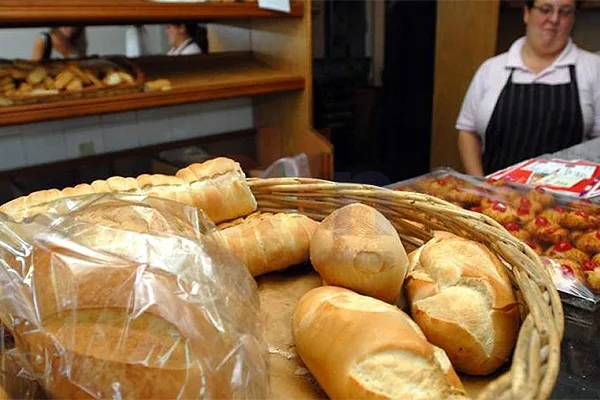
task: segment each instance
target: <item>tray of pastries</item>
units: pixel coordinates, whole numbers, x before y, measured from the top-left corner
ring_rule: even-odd
[[[15,106],[111,95],[136,92],[144,90],[145,77],[141,69],[125,57],[113,56],[109,57],[93,57],[75,60],[53,60],[49,62],[40,63],[24,60],[0,60],[0,106]]]
[[[414,191],[431,195],[450,202],[462,208],[485,214],[504,226],[510,233],[528,245],[540,256],[552,274],[558,290],[564,295],[563,300],[576,306],[588,309],[595,309],[600,299],[600,205],[593,199],[579,199],[569,196],[552,193],[543,189],[501,181],[485,180],[462,174],[447,168],[441,168],[428,174],[391,185],[394,190]]]

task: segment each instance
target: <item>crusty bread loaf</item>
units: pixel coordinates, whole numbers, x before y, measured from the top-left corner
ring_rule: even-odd
[[[266,273],[285,269],[291,266],[308,261],[311,236],[319,223],[301,214],[287,213],[254,213],[244,219],[240,219],[233,222],[219,225],[220,230],[229,248],[244,262],[251,274],[255,277]]]
[[[515,344],[519,327],[519,308],[508,276],[500,260],[482,244],[456,236],[444,235],[433,239],[424,246],[420,253],[419,262],[408,276],[406,282],[406,290],[413,318],[421,328],[430,342],[444,349],[457,370],[471,375],[485,375],[493,372],[508,360]]]
[[[28,354],[36,372],[44,375],[46,389],[56,398],[237,398],[242,393],[251,397],[265,397],[266,359],[261,346],[252,335],[258,331],[258,299],[251,298],[250,289],[255,283],[243,269],[233,269],[234,263],[218,263],[222,254],[212,257],[208,267],[200,261],[217,253],[207,249],[218,236],[215,231],[202,238],[191,222],[178,217],[179,211],[167,212],[169,205],[160,210],[147,204],[132,205],[125,202],[105,200],[74,211],[60,226],[61,236],[50,233],[36,236],[33,246],[35,265],[31,279],[40,330],[26,324],[19,325],[15,335],[23,349]],[[239,374],[244,377],[231,384],[230,378]],[[248,371],[249,366],[259,366],[257,370]]]
[[[328,284],[348,288],[362,294],[368,295],[393,304],[399,296],[408,266],[408,257],[399,236],[393,225],[377,210],[369,206],[358,203],[354,203],[338,209],[325,218],[316,229],[311,240],[310,251],[310,259],[314,267]]]
[[[53,201],[67,197],[72,198],[93,194],[110,193],[119,193],[142,194],[178,201],[190,205],[194,205],[187,183],[177,177],[158,174],[151,175],[143,174],[136,178],[111,177],[106,180],[97,180],[89,184],[79,184],[74,187],[68,187],[61,190],[53,189],[38,191],[15,199],[0,206],[0,210],[16,221],[20,221],[29,217],[47,212]]]
[[[200,164],[196,163],[178,171],[175,175],[189,184],[194,204],[197,208],[204,210],[213,221],[217,223],[248,215],[256,210],[257,206],[255,198],[246,182],[244,173],[238,163],[228,158],[219,157]]]
[[[418,327],[405,313],[390,304],[340,287],[327,286],[314,289],[304,295],[298,303],[293,315],[293,332],[297,353],[331,399],[444,399],[462,396],[464,388],[443,351],[430,344]]]
[[[142,174],[136,178],[115,176],[104,180],[98,180],[88,184],[80,184],[72,188],[43,190],[13,200],[0,206],[0,211],[10,216],[17,221],[39,214],[46,213],[52,201],[67,197],[74,197],[98,193],[122,193],[141,194],[173,200],[200,208],[216,223],[245,216],[255,211],[257,207],[256,201],[245,180],[245,176],[238,163],[228,158],[220,157],[198,164],[193,164],[178,171],[175,177],[159,174]]]

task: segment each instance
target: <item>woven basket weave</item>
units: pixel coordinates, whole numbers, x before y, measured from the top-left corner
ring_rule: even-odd
[[[479,395],[479,399],[548,399],[556,382],[560,365],[560,344],[563,336],[564,324],[562,305],[551,277],[539,258],[529,247],[511,235],[499,224],[485,215],[464,210],[438,198],[418,193],[395,191],[370,185],[346,184],[308,178],[280,178],[264,179],[248,178],[247,182],[256,198],[259,210],[266,212],[298,212],[320,221],[341,206],[360,201],[377,209],[394,225],[408,250],[416,248],[432,237],[432,230],[446,230],[460,236],[481,242],[503,260],[520,302],[523,321],[509,371],[490,382]],[[407,221],[419,222],[428,228],[422,229]]]

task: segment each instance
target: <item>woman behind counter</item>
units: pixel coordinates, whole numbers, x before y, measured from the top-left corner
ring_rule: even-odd
[[[81,27],[67,26],[52,28],[49,33],[45,33],[37,38],[34,43],[32,61],[46,61],[50,59],[73,59],[85,57],[87,52],[87,41],[85,28]]]
[[[459,151],[466,173],[478,176],[483,176],[521,161],[547,153],[552,153],[600,135],[600,56],[578,48],[570,37],[575,18],[576,0],[538,0],[528,2],[524,9],[524,22],[526,26],[526,36],[515,41],[507,52],[487,60],[477,71],[466,94],[457,122]]]
[[[194,23],[186,23],[184,24],[170,24],[166,26],[166,33],[167,39],[171,48],[167,54],[170,55],[183,55],[204,54],[208,53],[208,45],[207,32],[206,28]]]

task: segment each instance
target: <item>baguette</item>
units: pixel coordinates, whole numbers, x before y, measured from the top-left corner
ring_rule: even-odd
[[[417,325],[402,311],[391,305],[376,299],[361,295],[344,288],[328,286],[314,289],[303,296],[296,306],[293,316],[293,334],[297,352],[308,369],[331,399],[443,399],[463,397],[465,390],[443,351],[429,343]]]
[[[290,213],[264,214],[256,213],[235,222],[219,226],[222,234],[229,249],[240,258],[254,277],[270,272],[284,269],[308,261],[311,237],[318,223],[304,215]]]
[[[221,222],[231,220],[248,215],[257,210],[257,203],[245,180],[245,175],[238,163],[228,158],[219,157],[200,164],[196,163],[180,170],[176,173],[177,177],[183,179],[190,187],[194,205],[198,208],[204,210],[209,217],[217,224]]]
[[[310,244],[310,259],[315,268],[328,284],[344,287],[366,295],[394,304],[399,297],[408,266],[408,257],[398,234],[393,225],[377,210],[369,206],[358,203],[354,203],[338,209],[325,218],[316,229]]]
[[[473,375],[486,375],[492,373],[508,360],[515,344],[519,328],[519,308],[507,274],[500,260],[482,244],[449,234],[433,238],[421,249],[418,262],[406,280],[406,289],[413,319],[421,328],[431,343],[445,350],[456,370]]]
[[[94,194],[109,193],[119,193],[144,194],[148,196],[164,198],[179,201],[189,205],[194,205],[191,196],[185,192],[189,190],[187,184],[178,178],[161,175],[151,175],[143,174],[137,178],[112,176],[106,180],[97,180],[89,184],[81,184],[61,190],[53,189],[34,192],[28,195],[17,198],[0,206],[0,211],[8,215],[13,219],[17,221],[47,212],[53,201],[68,197],[75,197]],[[156,183],[156,187],[149,187]]]

